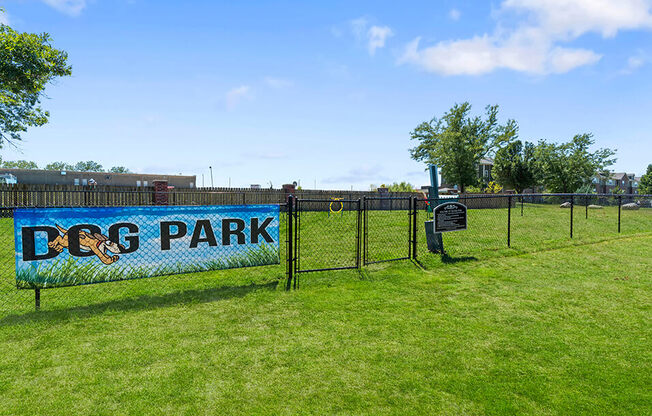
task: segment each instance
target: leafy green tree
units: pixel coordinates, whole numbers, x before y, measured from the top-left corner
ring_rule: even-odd
[[[34,162],[33,161],[21,160],[18,160],[14,161],[5,161],[1,164],[3,168],[12,169],[38,169],[38,165]]]
[[[639,193],[642,194],[652,194],[652,164],[649,164],[646,172],[641,178],[639,185]]]
[[[612,165],[615,161],[615,151],[607,148],[602,148],[590,153],[589,149],[594,143],[591,133],[575,135],[569,142],[558,144],[540,141],[535,150],[535,157],[542,182],[548,191],[558,193],[570,193],[574,192],[583,185],[590,183],[597,172],[603,172],[607,166]]]
[[[388,186],[389,191],[392,192],[413,192],[414,190],[414,186],[408,182],[403,182],[399,183],[395,182]]]
[[[490,181],[484,189],[484,193],[488,193],[493,194],[501,193],[503,189],[503,186],[499,185],[498,183],[494,181]]]
[[[491,155],[496,150],[517,136],[518,128],[516,121],[509,119],[505,125],[499,125],[497,119],[499,106],[495,105],[485,107],[486,118],[469,116],[471,105],[466,102],[461,104],[456,104],[439,119],[435,118],[428,122],[421,123],[410,133],[413,140],[417,140],[419,144],[410,150],[411,156],[414,160],[422,161],[429,165],[434,164],[440,166],[444,179],[458,185],[462,193],[467,186],[478,183],[478,166],[481,158]]]
[[[123,166],[115,166],[110,169],[111,174],[112,173],[131,173],[131,171],[127,168]]]
[[[0,25],[0,147],[6,142],[11,143],[21,140],[21,133],[25,132],[30,126],[40,126],[48,122],[49,112],[40,107],[40,103],[42,95],[47,85],[56,77],[67,76],[71,74],[71,68],[67,63],[67,53],[52,47],[50,36],[46,33],[39,34],[21,33],[15,31],[6,25]]]
[[[104,172],[103,166],[100,164],[94,161],[81,161],[79,162],[78,162],[73,166],[73,170],[83,172]]]
[[[492,175],[496,181],[505,187],[513,188],[519,195],[524,190],[532,187],[537,184],[537,167],[534,156],[535,150],[535,145],[526,141],[524,145],[519,139],[508,144],[497,151],[494,160],[494,164],[492,168]]]
[[[73,166],[64,162],[52,162],[45,166],[44,170],[53,170],[60,171],[73,170]]]

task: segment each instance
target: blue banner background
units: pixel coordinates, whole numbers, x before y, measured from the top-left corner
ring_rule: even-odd
[[[15,209],[14,216],[16,259],[16,278],[18,287],[47,287],[85,284],[169,274],[272,264],[279,264],[279,205],[230,205],[226,206],[149,206],[81,208],[33,208]],[[139,247],[137,251],[119,255],[119,260],[112,264],[103,264],[97,256],[87,257],[71,256],[66,248],[55,258],[43,260],[24,261],[23,254],[22,228],[36,226],[60,226],[66,229],[77,224],[93,224],[99,226],[103,234],[108,236],[108,227],[121,221],[138,225]],[[161,221],[180,221],[186,223],[188,229],[185,237],[170,240],[170,250],[161,251],[160,226]],[[237,218],[245,221],[245,244],[238,245],[236,236],[231,236],[231,245],[222,245],[222,220],[226,218]],[[218,245],[212,247],[206,242],[200,242],[196,248],[189,248],[196,220],[210,220]],[[256,244],[251,243],[250,219],[258,217],[260,225],[268,216],[273,218],[266,230],[273,240],[271,244],[262,239]],[[36,232],[35,245],[37,254],[48,253],[47,233]],[[119,242],[125,245],[124,237],[130,233],[125,229],[121,229]],[[176,232],[176,227],[172,227],[172,233]]]

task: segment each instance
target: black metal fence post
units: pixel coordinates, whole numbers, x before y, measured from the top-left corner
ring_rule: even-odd
[[[356,250],[356,268],[359,269],[361,268],[361,233],[362,225],[361,227],[362,211],[362,199],[358,199],[357,221]]]
[[[573,236],[573,218],[574,202],[574,198],[571,194],[570,209],[570,237],[572,240]]]
[[[521,202],[521,216],[523,216],[524,199],[523,195],[522,194],[520,198]]]
[[[416,197],[413,197],[412,200],[413,205],[412,206],[413,211],[412,226],[412,258],[415,259],[417,258],[417,220],[418,212],[417,207],[418,201]]]
[[[294,268],[294,257],[293,238],[294,240],[293,226],[294,216],[293,218],[294,199],[293,195],[289,195],[287,201],[287,232],[288,236],[287,241],[287,251],[286,255],[287,259],[287,277],[286,290],[290,290],[292,285]]]
[[[621,231],[621,213],[622,197],[620,194],[618,197],[618,233],[622,232]]]
[[[367,204],[368,202],[364,196],[362,198],[362,219],[363,217],[362,226],[362,261],[363,265],[367,265],[368,257],[367,258],[368,244],[368,217]]]
[[[37,310],[37,312],[40,308],[40,290],[39,288],[35,288],[35,310]]]
[[[585,198],[585,219],[588,219],[588,209],[589,201],[589,197],[588,194]]]
[[[512,198],[511,194],[508,198],[508,217],[507,238],[507,243],[508,247],[511,247],[511,210],[512,202]]]

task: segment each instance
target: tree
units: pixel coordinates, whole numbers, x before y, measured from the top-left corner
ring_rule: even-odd
[[[604,171],[606,167],[612,165],[615,161],[615,151],[607,148],[602,148],[590,153],[589,149],[594,143],[591,133],[575,135],[568,143],[557,144],[540,141],[535,150],[535,157],[542,182],[548,191],[559,193],[572,193],[582,186],[590,182],[597,173]]]
[[[498,110],[498,105],[486,106],[486,118],[469,116],[471,105],[466,102],[461,104],[455,104],[441,119],[434,118],[430,121],[419,124],[411,133],[411,139],[419,141],[418,145],[410,150],[411,157],[415,160],[437,165],[441,168],[443,177],[459,186],[460,190],[464,192],[466,186],[476,184],[478,180],[477,170],[481,158],[491,155],[497,149],[517,136],[518,126],[514,120],[509,119],[505,125],[499,125],[497,120]]]
[[[129,169],[123,166],[115,166],[110,169],[111,174],[112,173],[131,173]]]
[[[72,170],[83,172],[104,172],[103,166],[100,164],[96,162],[92,161],[79,161],[81,162],[77,162],[72,168]]]
[[[38,165],[35,162],[31,161],[21,160],[18,160],[14,161],[5,161],[1,164],[3,168],[12,169],[38,169]]]
[[[73,166],[68,164],[64,162],[52,162],[45,166],[44,170],[53,170],[60,171],[73,170]]]
[[[50,43],[51,39],[47,33],[37,34],[19,33],[5,25],[0,25],[0,147],[6,142],[11,143],[21,140],[21,133],[25,132],[30,126],[39,126],[48,123],[49,113],[41,108],[40,101],[45,88],[54,78],[71,75],[71,68],[67,63],[67,54],[63,51],[53,48]]]
[[[646,172],[641,178],[639,185],[639,193],[642,194],[652,194],[652,164],[649,164]]]
[[[537,169],[534,156],[535,146],[531,143],[527,142],[523,145],[519,139],[508,144],[496,152],[492,169],[492,175],[496,181],[505,187],[510,187],[514,189],[520,194],[526,189],[537,185]]]
[[[392,192],[413,192],[415,187],[411,184],[407,182],[403,182],[399,183],[395,182],[388,186],[389,191]]]
[[[484,190],[484,193],[494,194],[501,193],[503,189],[503,186],[502,186],[497,183],[493,181],[490,181],[487,185]]]

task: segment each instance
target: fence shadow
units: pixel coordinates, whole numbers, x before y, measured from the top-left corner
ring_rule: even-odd
[[[245,286],[227,286],[167,293],[160,295],[146,295],[63,309],[40,311],[35,311],[17,315],[10,315],[0,319],[0,327],[10,326],[41,321],[65,321],[71,319],[81,319],[101,314],[107,311],[115,310],[123,312],[162,308],[187,303],[205,303],[228,299],[241,298],[252,292],[261,290],[274,291],[279,284],[279,280],[262,284],[252,284]]]
[[[446,253],[446,254],[441,255],[441,259],[442,263],[447,264],[453,264],[463,262],[473,261],[477,261],[479,259],[473,256],[463,256],[453,257]]]

